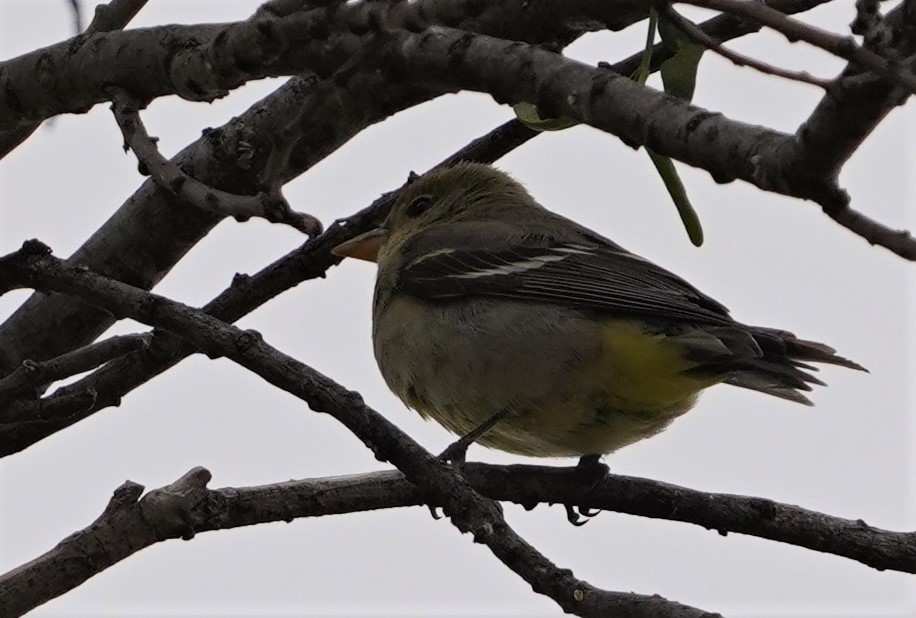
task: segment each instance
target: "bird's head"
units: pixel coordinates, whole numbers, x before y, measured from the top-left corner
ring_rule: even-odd
[[[523,186],[506,174],[488,165],[464,162],[448,168],[434,170],[410,182],[401,192],[382,225],[341,244],[333,249],[333,254],[376,262],[380,251],[387,245],[398,245],[406,239],[437,225],[466,221],[480,221],[499,216],[506,211],[537,204]]]

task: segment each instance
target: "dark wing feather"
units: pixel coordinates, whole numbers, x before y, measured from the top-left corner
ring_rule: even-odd
[[[466,296],[494,297],[525,301],[547,302],[623,315],[634,315],[712,324],[734,324],[725,307],[697,290],[681,278],[635,255],[615,246],[583,242],[558,242],[541,237],[531,240],[532,244],[517,243],[510,248],[494,250],[486,248],[440,249],[418,256],[401,270],[397,284],[400,291],[431,300]]]

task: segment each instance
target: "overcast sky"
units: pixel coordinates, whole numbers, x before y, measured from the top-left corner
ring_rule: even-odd
[[[760,192],[744,184],[716,185],[705,172],[679,168],[707,233],[704,247],[692,247],[647,156],[594,129],[579,127],[538,138],[499,162],[548,207],[577,220],[679,274],[728,306],[739,321],[787,329],[830,345],[872,370],[867,374],[827,367],[813,409],[723,385],[707,391],[696,408],[661,435],[605,458],[613,471],[713,491],[762,496],[897,531],[915,529],[914,480],[912,267],[833,224],[812,204]],[[561,615],[553,602],[536,594],[483,548],[422,508],[304,520],[200,535],[190,542],[171,541],[146,549],[34,612],[36,616],[111,615]],[[113,489],[127,478],[153,488],[170,483],[195,465],[213,471],[212,487],[251,485],[385,469],[345,428],[227,361],[193,357],[130,394],[122,403],[0,462],[0,572],[30,560],[99,516]],[[508,505],[507,520],[555,562],[598,587],[658,595],[730,616],[912,616],[916,611],[913,576],[878,572],[849,560],[736,534],[724,537],[691,525],[603,513],[581,529],[568,525],[563,508],[542,506],[530,512]],[[35,236],[65,257],[78,247],[143,182],[106,105],[87,114],[56,118],[0,163],[0,244],[5,254]],[[374,265],[349,260],[323,278],[292,289],[239,323],[260,331],[270,343],[363,394],[364,399],[432,451],[440,452],[453,438],[436,424],[424,422],[387,391],[375,366],[369,332]],[[369,129],[285,189],[291,204],[328,222],[351,213],[510,117],[512,111],[479,94],[442,97]],[[299,245],[304,239],[290,228],[228,220],[201,242],[155,291],[199,307],[227,286],[235,272],[253,272]],[[892,226],[913,226],[913,108],[895,111],[849,163],[841,178],[856,207]],[[741,120],[791,131],[809,114],[821,94],[813,87],[781,82],[708,56],[702,63],[696,103]],[[165,154],[172,155],[210,126],[221,125],[278,85],[271,81],[250,84],[211,106],[166,98],[154,102],[142,116]],[[72,17],[61,0],[7,0],[0,5],[0,56],[8,58],[69,37]],[[153,0],[132,25],[236,20],[248,16],[259,2]],[[734,46],[777,62],[832,77],[842,64],[775,36],[756,35]],[[584,61],[617,60],[641,47],[643,24],[622,33],[585,38],[568,52]],[[854,15],[852,0],[810,14],[820,24],[840,30]],[[500,463],[537,462],[472,446],[468,458]],[[0,298],[0,319],[5,318],[28,294],[20,291]],[[127,322],[114,332],[147,330]]]

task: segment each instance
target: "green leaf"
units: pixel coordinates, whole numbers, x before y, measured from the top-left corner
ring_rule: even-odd
[[[695,45],[675,26],[669,20],[659,16],[655,9],[650,9],[646,45],[639,66],[630,78],[642,85],[645,84],[651,71],[652,52],[657,28],[665,45],[672,51],[672,56],[661,65],[662,80],[666,91],[676,96],[690,100],[694,91],[698,64],[704,48]],[[699,218],[688,197],[685,188],[671,159],[658,154],[647,148],[648,153],[677,209],[692,244],[698,247],[703,244],[703,231]]]
[[[667,157],[659,155],[647,148],[648,153],[664,183],[677,209],[683,224],[693,245],[698,247],[702,245],[704,239],[702,227],[699,218],[688,197],[684,186],[671,159]]]
[[[539,115],[537,107],[533,104],[526,102],[522,102],[512,106],[519,121],[531,129],[538,131],[557,131],[566,129],[579,124],[579,121],[569,117],[550,118],[544,119]]]
[[[706,48],[692,40],[673,22],[662,15],[659,20],[658,30],[664,44],[672,53],[672,57],[661,64],[660,71],[665,91],[684,100],[690,101],[694,95],[699,62]]]

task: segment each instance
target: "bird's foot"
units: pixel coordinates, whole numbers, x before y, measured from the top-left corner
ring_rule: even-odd
[[[439,454],[438,458],[443,461],[457,465],[465,464],[467,451],[473,440],[467,440],[463,437],[454,442]]]
[[[589,479],[594,478],[595,483],[609,473],[609,467],[601,461],[601,455],[591,455],[585,455],[580,458],[576,466],[577,471]]]
[[[581,476],[583,482],[587,487],[582,495],[586,496],[609,472],[609,467],[600,460],[602,455],[586,455],[581,457],[576,467],[577,476]],[[602,509],[595,509],[567,504],[565,506],[568,521],[575,526],[581,526],[600,513]]]

